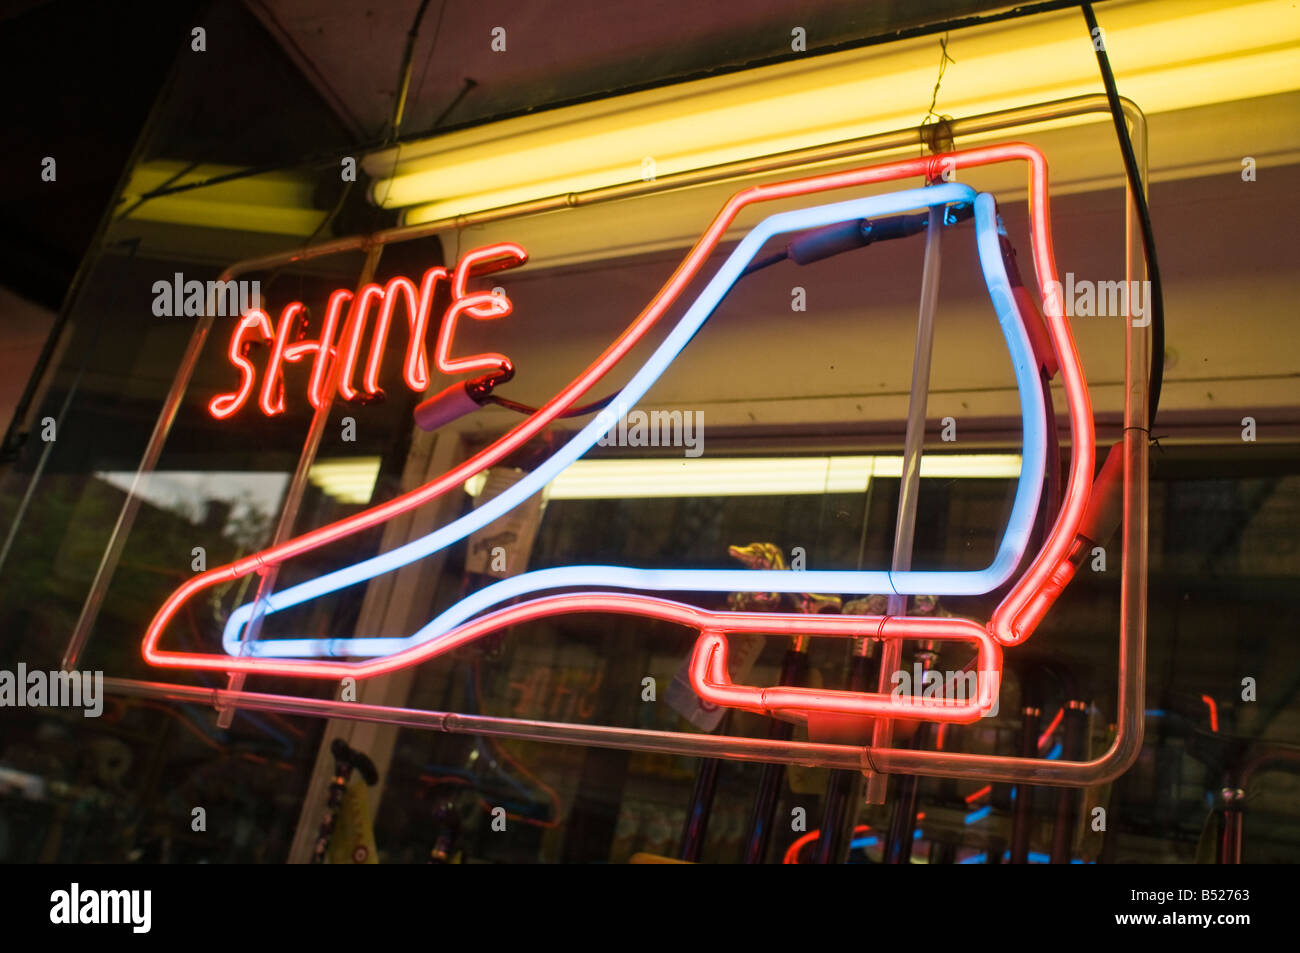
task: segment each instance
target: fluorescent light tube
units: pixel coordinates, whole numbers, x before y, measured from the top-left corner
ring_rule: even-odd
[[[615,185],[832,142],[914,125],[923,113],[936,69],[937,39],[927,36],[673,85],[478,126],[371,154],[363,162],[372,177],[371,199],[387,208],[406,208],[406,223],[425,222],[568,192]],[[1119,77],[1121,92],[1152,113],[1280,93],[1300,86],[1300,16],[1288,0],[1231,3],[1224,0],[1145,0],[1107,3],[1102,10],[1104,40]],[[1076,9],[956,30],[948,43],[951,56],[937,108],[948,114],[964,116],[1101,91],[1094,52]]]
[[[543,490],[544,498],[550,500],[802,495],[864,492],[872,477],[900,478],[902,470],[902,456],[876,456],[691,458],[580,460],[572,464]],[[920,477],[955,479],[979,478],[1015,480],[1020,475],[1021,457],[1017,454],[924,455]],[[465,491],[475,497],[482,491],[486,475],[480,474],[465,482]]]

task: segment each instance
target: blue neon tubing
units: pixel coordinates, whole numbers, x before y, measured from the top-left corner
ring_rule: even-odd
[[[1021,470],[1007,528],[992,564],[975,571],[805,570],[651,570],[614,566],[566,566],[528,572],[490,585],[457,602],[411,636],[328,639],[280,638],[245,643],[239,637],[258,603],[248,603],[231,612],[223,633],[223,649],[232,656],[277,657],[375,657],[388,655],[437,639],[484,610],[518,596],[547,589],[589,587],[662,591],[752,591],[979,595],[1003,585],[1019,563],[1028,544],[1041,493],[1046,453],[1045,409],[1035,358],[1010,286],[999,244],[1000,225],[993,196],[957,182],[936,185],[774,214],[763,220],[743,239],[657,349],[607,407],[542,464],[504,492],[441,528],[392,550],[272,594],[261,602],[261,611],[267,616],[396,569],[439,551],[487,525],[538,492],[618,423],[612,406],[634,407],[701,327],[763,245],[776,235],[934,206],[973,203],[978,255],[994,308],[1011,356],[1022,408],[1023,442]]]

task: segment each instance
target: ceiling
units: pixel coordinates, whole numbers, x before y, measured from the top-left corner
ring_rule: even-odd
[[[793,30],[803,29],[806,52],[813,53],[933,28],[933,24],[1002,15],[1016,6],[1000,0],[813,0],[794,5],[784,0],[747,0],[742,4],[709,4],[680,0],[616,3],[598,0],[429,0],[420,21],[402,137],[426,135],[438,120],[443,129],[794,57]],[[423,4],[418,0],[400,2],[322,3],[317,0],[243,0],[360,142],[380,135],[392,118],[406,39]],[[504,30],[504,50],[493,49],[494,29]],[[1020,9],[1056,7],[1060,3],[1026,3]],[[475,84],[458,102],[467,80]]]

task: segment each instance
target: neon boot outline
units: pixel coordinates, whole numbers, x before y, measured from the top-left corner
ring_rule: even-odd
[[[909,160],[774,185],[752,187],[734,195],[667,284],[632,326],[592,366],[538,412],[470,461],[398,499],[229,566],[214,569],[182,586],[161,609],[146,634],[144,654],[153,665],[270,672],[317,677],[376,674],[413,663],[461,642],[469,633],[485,634],[484,626],[514,624],[521,620],[576,608],[571,597],[548,597],[485,616],[444,634],[437,642],[366,662],[321,662],[167,652],[156,647],[163,627],[182,601],[201,588],[257,570],[426,502],[503,456],[567,408],[618,360],[661,314],[699,268],[739,210],[750,203],[935,171],[941,163],[961,167],[1022,158],[1029,163],[1034,256],[1040,287],[1048,289],[1045,312],[1060,363],[1069,403],[1074,452],[1065,499],[1048,542],[994,615],[987,630],[997,644],[1010,645],[1025,639],[1050,604],[1087,496],[1092,464],[1092,419],[1082,373],[1054,286],[1055,276],[1046,206],[1046,162],[1037,150],[1018,142],[918,160]],[[921,632],[916,625],[928,620],[831,617],[840,619],[844,631],[878,623],[881,630]],[[666,611],[667,602],[642,597],[618,597],[621,608],[641,599],[648,614]],[[772,582],[747,572],[747,585],[726,588],[776,590]],[[766,613],[763,631],[780,631],[786,621]],[[589,611],[604,605],[602,594],[584,594]],[[724,618],[706,626],[711,633],[730,629]],[[799,615],[798,624],[807,629],[809,616]],[[800,589],[813,583],[801,572]],[[851,591],[855,587],[826,586],[836,591]],[[945,637],[934,633],[906,637]]]

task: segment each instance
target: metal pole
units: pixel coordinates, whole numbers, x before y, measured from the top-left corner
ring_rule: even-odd
[[[64,652],[60,667],[66,671],[75,669],[106,595],[108,584],[117,566],[142,499],[137,493],[143,479],[154,470],[169,432],[181,405],[184,395],[213,322],[215,310],[215,289],[210,293],[207,311],[198,321],[182,358],[179,370],[167,395],[110,537],[95,574],[87,597]],[[228,271],[219,276],[218,285],[231,279],[233,272]]]
[[[1068,864],[1070,860],[1078,801],[1078,791],[1071,788],[1060,788],[1057,793],[1057,807],[1050,858],[1051,864]],[[1076,762],[1084,753],[1085,733],[1087,725],[1085,701],[1069,700],[1066,705],[1063,725],[1064,731],[1063,758]]]
[[[343,362],[331,357],[332,342],[322,342],[321,360],[329,361],[326,383],[320,406],[315,411],[295,471],[287,488],[278,523],[269,546],[278,546],[293,536],[293,529],[309,479],[310,470],[315,461],[338,389]],[[266,600],[273,593],[280,567],[276,562],[261,571],[252,615],[241,636],[241,645],[256,641],[263,623]],[[361,288],[372,280],[383,251],[382,244],[369,247],[356,287],[355,300],[359,300]],[[216,724],[223,729],[230,728],[234,715],[234,708],[220,708]],[[229,674],[228,687],[235,692],[243,688],[246,676],[241,671]],[[363,320],[365,315],[357,311],[341,331],[339,340],[347,340],[353,322]]]
[[[697,773],[687,814],[680,857],[683,861],[698,862],[706,837],[721,763],[719,759],[709,758],[701,761]]]
[[[1241,763],[1233,766],[1228,772],[1221,793],[1223,804],[1220,822],[1220,837],[1217,860],[1221,864],[1241,864],[1244,841],[1244,814],[1246,794],[1255,774],[1271,770],[1300,773],[1300,747],[1281,744],[1269,744],[1255,751]]]
[[[817,846],[816,862],[820,864],[839,864],[846,862],[854,822],[856,818],[855,802],[860,791],[859,772],[833,771],[828,781],[826,801]],[[855,649],[851,662],[849,690],[857,692],[865,691],[870,682],[870,657]],[[870,644],[869,640],[861,640],[866,644]]]
[[[864,769],[896,773],[918,773],[941,777],[976,778],[1000,782],[1062,785],[1083,787],[1112,781],[1128,769],[1141,751],[1144,731],[1147,577],[1148,423],[1147,414],[1150,326],[1136,326],[1130,318],[1126,321],[1125,358],[1124,474],[1120,638],[1117,702],[1116,734],[1110,748],[1095,760],[1080,762],[896,749],[864,749]],[[1126,278],[1130,281],[1145,279],[1140,230],[1131,193],[1126,207]],[[1132,126],[1134,150],[1145,182],[1147,136],[1145,118],[1133,103],[1124,100],[1125,112]]]
[[[906,571],[911,567],[921,460],[925,435],[925,428],[941,259],[942,211],[933,207],[929,211],[917,331],[910,391],[892,563],[892,571]],[[886,640],[881,648],[878,687],[879,694],[888,695],[893,687],[893,677],[901,662],[902,640]],[[866,803],[883,804],[889,779],[874,772],[866,779]],[[893,722],[886,719],[877,719],[873,726],[872,747],[888,747],[893,739]],[[889,596],[887,614],[893,618],[907,614],[907,596],[894,593]]]
[[[862,749],[855,746],[659,731],[442,712],[305,697],[258,693],[108,677],[104,679],[104,691],[113,694],[298,715],[380,723],[455,734],[469,734],[642,751],[753,762],[770,762],[850,769],[860,766]]]
[[[919,779],[917,775],[907,775],[900,778],[896,791],[893,811],[883,850],[883,863],[892,865],[910,864],[914,839],[919,793]],[[922,723],[917,727],[914,742],[916,748],[924,748],[929,735],[928,724]]]
[[[1034,794],[1033,788],[1027,785],[1018,785],[1012,789],[1014,801],[1012,812],[1012,827],[1008,861],[1012,864],[1027,864],[1032,802]],[[1038,757],[1038,736],[1042,709],[1032,706],[1025,706],[1022,710],[1020,756],[1024,759]]]
[[[768,763],[763,767],[748,827],[744,860],[748,864],[762,864],[765,860],[770,842],[781,790],[785,777],[785,763]],[[792,647],[784,655],[779,685],[797,685],[802,682],[807,662],[806,652],[800,647]],[[768,738],[787,742],[793,734],[793,726],[790,722],[773,719]]]
[[[111,534],[78,619],[65,650],[61,664],[63,670],[75,669],[98,615],[109,584],[116,569],[142,500],[137,492],[142,480],[155,469],[214,321],[216,288],[210,293],[207,311],[197,322],[183,355]],[[220,275],[217,284],[221,285],[245,273],[364,247],[365,236],[354,236],[349,238],[278,254],[252,259],[233,265]]]
[[[1240,788],[1223,788],[1221,794],[1223,803],[1220,818],[1220,837],[1218,847],[1218,864],[1242,864],[1243,819],[1245,791]]]
[[[722,761],[715,758],[703,759],[699,764],[684,827],[680,859],[692,862],[698,862],[706,837]],[[724,735],[730,730],[731,712],[723,716],[719,731]]]

